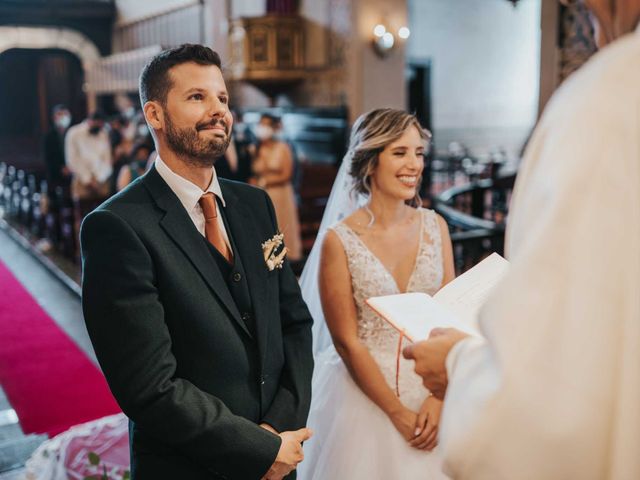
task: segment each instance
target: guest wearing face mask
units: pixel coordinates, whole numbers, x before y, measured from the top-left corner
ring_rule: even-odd
[[[132,151],[136,143],[137,125],[129,119],[130,112],[126,112],[114,118],[110,123],[110,129],[109,133],[112,147],[112,173],[110,181],[110,193],[113,194],[119,191],[117,183],[121,170],[126,168],[132,157]]]
[[[109,196],[110,190],[109,180],[112,173],[112,161],[111,146],[108,132],[104,128],[104,116],[99,112],[95,112],[82,122],[70,128],[65,139],[65,150],[66,164],[72,175],[71,188],[71,195],[74,202],[76,226],[78,227],[83,217],[100,204]]]
[[[262,188],[268,193],[274,205],[279,229],[284,235],[284,241],[288,250],[288,256],[291,261],[299,261],[302,257],[302,248],[298,215],[293,186],[291,182],[294,169],[294,164],[291,149],[287,143],[275,137],[279,118],[268,114],[263,114],[255,130],[258,141],[252,166],[253,176],[249,182]]]
[[[151,146],[145,143],[139,143],[134,146],[131,153],[129,163],[122,168],[120,170],[117,180],[117,191],[120,191],[147,171],[149,157],[152,151]]]
[[[71,123],[71,115],[68,109],[65,105],[60,104],[53,107],[51,119],[52,123],[51,127],[44,138],[43,147],[43,155],[46,168],[47,181],[51,191],[58,186],[68,187],[70,175],[69,171],[65,164],[64,141],[67,131]]]

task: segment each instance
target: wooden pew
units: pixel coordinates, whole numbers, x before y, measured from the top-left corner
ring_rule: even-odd
[[[449,225],[454,251],[454,258],[457,274],[461,273],[476,264],[486,256],[494,251],[502,255],[504,254],[504,236],[508,211],[508,205],[515,180],[515,174],[479,180],[461,186],[450,188],[434,198],[434,209],[443,216]]]
[[[301,167],[301,179],[299,187],[299,194],[300,202],[299,211],[301,226],[301,233],[304,255],[307,256],[313,246],[322,219],[323,213],[337,173],[337,169],[334,165],[305,163]]]

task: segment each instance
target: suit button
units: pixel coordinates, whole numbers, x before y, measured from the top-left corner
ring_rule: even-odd
[[[241,316],[242,320],[245,321],[251,320],[252,317],[250,313],[246,312],[243,312]]]
[[[237,272],[233,274],[233,281],[238,282],[240,282],[242,275],[238,272]]]
[[[266,376],[261,376],[260,379],[260,385],[265,385],[265,380]]]

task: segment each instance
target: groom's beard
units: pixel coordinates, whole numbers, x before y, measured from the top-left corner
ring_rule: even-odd
[[[186,161],[200,167],[209,167],[213,166],[217,158],[221,157],[225,152],[230,142],[229,127],[223,119],[215,119],[209,122],[202,122],[195,125],[195,127],[179,128],[175,126],[167,112],[165,110],[165,117],[166,137],[168,145],[175,153]],[[226,136],[224,138],[214,137],[204,140],[199,137],[199,131],[207,127],[220,123],[224,127]]]

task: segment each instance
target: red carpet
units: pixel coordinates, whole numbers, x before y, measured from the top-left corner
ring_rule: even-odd
[[[17,414],[25,433],[48,433],[51,437],[74,425],[118,412],[119,408],[112,396],[101,372],[45,312],[4,265],[0,261],[0,383]]]

